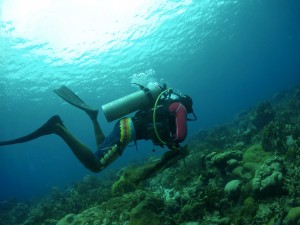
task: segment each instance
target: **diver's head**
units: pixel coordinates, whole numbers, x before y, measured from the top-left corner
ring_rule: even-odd
[[[179,98],[179,102],[184,105],[187,111],[187,113],[193,113],[193,107],[192,109],[193,103],[192,98],[190,96],[186,95],[181,95]]]

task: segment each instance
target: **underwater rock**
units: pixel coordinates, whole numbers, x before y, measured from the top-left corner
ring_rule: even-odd
[[[228,198],[233,199],[234,199],[234,200],[238,198],[240,193],[241,187],[241,181],[239,180],[233,180],[231,181],[226,184],[224,189],[225,193],[228,197]]]
[[[295,208],[291,208],[288,213],[284,220],[284,224],[291,225],[293,224],[298,225],[300,224],[300,207],[293,207]]]
[[[260,194],[269,194],[267,195],[277,194],[281,192],[283,187],[284,182],[283,175],[283,171],[284,167],[282,158],[276,157],[272,157],[272,158],[265,160],[265,162],[261,164],[259,168],[256,170],[255,175],[252,181],[252,188],[255,193]]]

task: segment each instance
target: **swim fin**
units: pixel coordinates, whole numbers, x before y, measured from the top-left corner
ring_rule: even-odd
[[[33,132],[25,136],[15,139],[7,141],[4,141],[0,142],[0,146],[16,144],[20,143],[27,142],[45,135],[48,135],[53,133],[53,129],[56,124],[61,124],[63,127],[63,125],[62,121],[58,115],[54,115],[56,116],[53,116],[44,124],[39,128]]]
[[[70,104],[84,111],[91,117],[97,117],[98,111],[98,110],[88,105],[81,99],[71,90],[67,87],[65,86],[63,86],[53,91],[60,97]]]

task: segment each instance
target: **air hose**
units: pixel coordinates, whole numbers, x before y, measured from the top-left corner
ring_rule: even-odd
[[[162,96],[167,92],[169,92],[173,90],[170,88],[168,89],[167,89],[160,93],[160,94],[157,98],[154,105],[153,116],[153,123],[154,129],[156,136],[161,144],[165,145],[167,143],[165,142],[161,139],[157,130],[156,121],[156,115],[157,105]]]

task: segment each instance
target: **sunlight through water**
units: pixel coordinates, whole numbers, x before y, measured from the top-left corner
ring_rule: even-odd
[[[105,0],[101,1],[91,0],[66,0],[62,1],[44,0],[6,0],[2,7],[2,19],[6,23],[6,35],[15,38],[22,38],[25,42],[18,43],[15,48],[24,48],[33,45],[44,45],[43,49],[35,49],[32,53],[39,54],[60,58],[66,61],[70,60],[74,57],[79,57],[86,52],[90,51],[105,52],[111,49],[116,48],[129,47],[135,40],[153,33],[164,19],[170,19],[173,15],[163,18],[155,15],[154,11],[161,7],[166,11],[175,8],[185,6],[190,4],[191,0],[182,1],[178,3],[161,0],[157,1],[137,0]],[[181,12],[179,10],[175,15]]]
[[[67,85],[79,90],[88,92],[92,90],[99,93],[99,98],[112,87],[116,87],[116,92],[122,94],[132,90],[121,88],[125,83],[129,89],[132,78],[137,74],[148,74],[147,71],[154,71],[152,78],[146,75],[144,80],[151,82],[163,79],[170,80],[171,73],[156,73],[158,67],[165,65],[177,65],[177,61],[183,62],[203,49],[206,40],[210,40],[221,32],[228,32],[228,29],[215,29],[215,25],[221,27],[230,23],[228,19],[224,19],[226,10],[236,11],[235,6],[239,4],[235,0],[221,1],[211,1],[207,0],[199,1],[186,0],[182,1],[156,0],[151,1],[143,0],[3,0],[0,4],[1,13],[0,24],[0,42],[2,51],[1,58],[2,73],[4,90],[0,92],[0,97],[11,97],[10,102],[23,96],[38,102],[42,98],[40,93],[51,93],[53,89],[61,85]],[[234,28],[231,24],[230,29]]]

